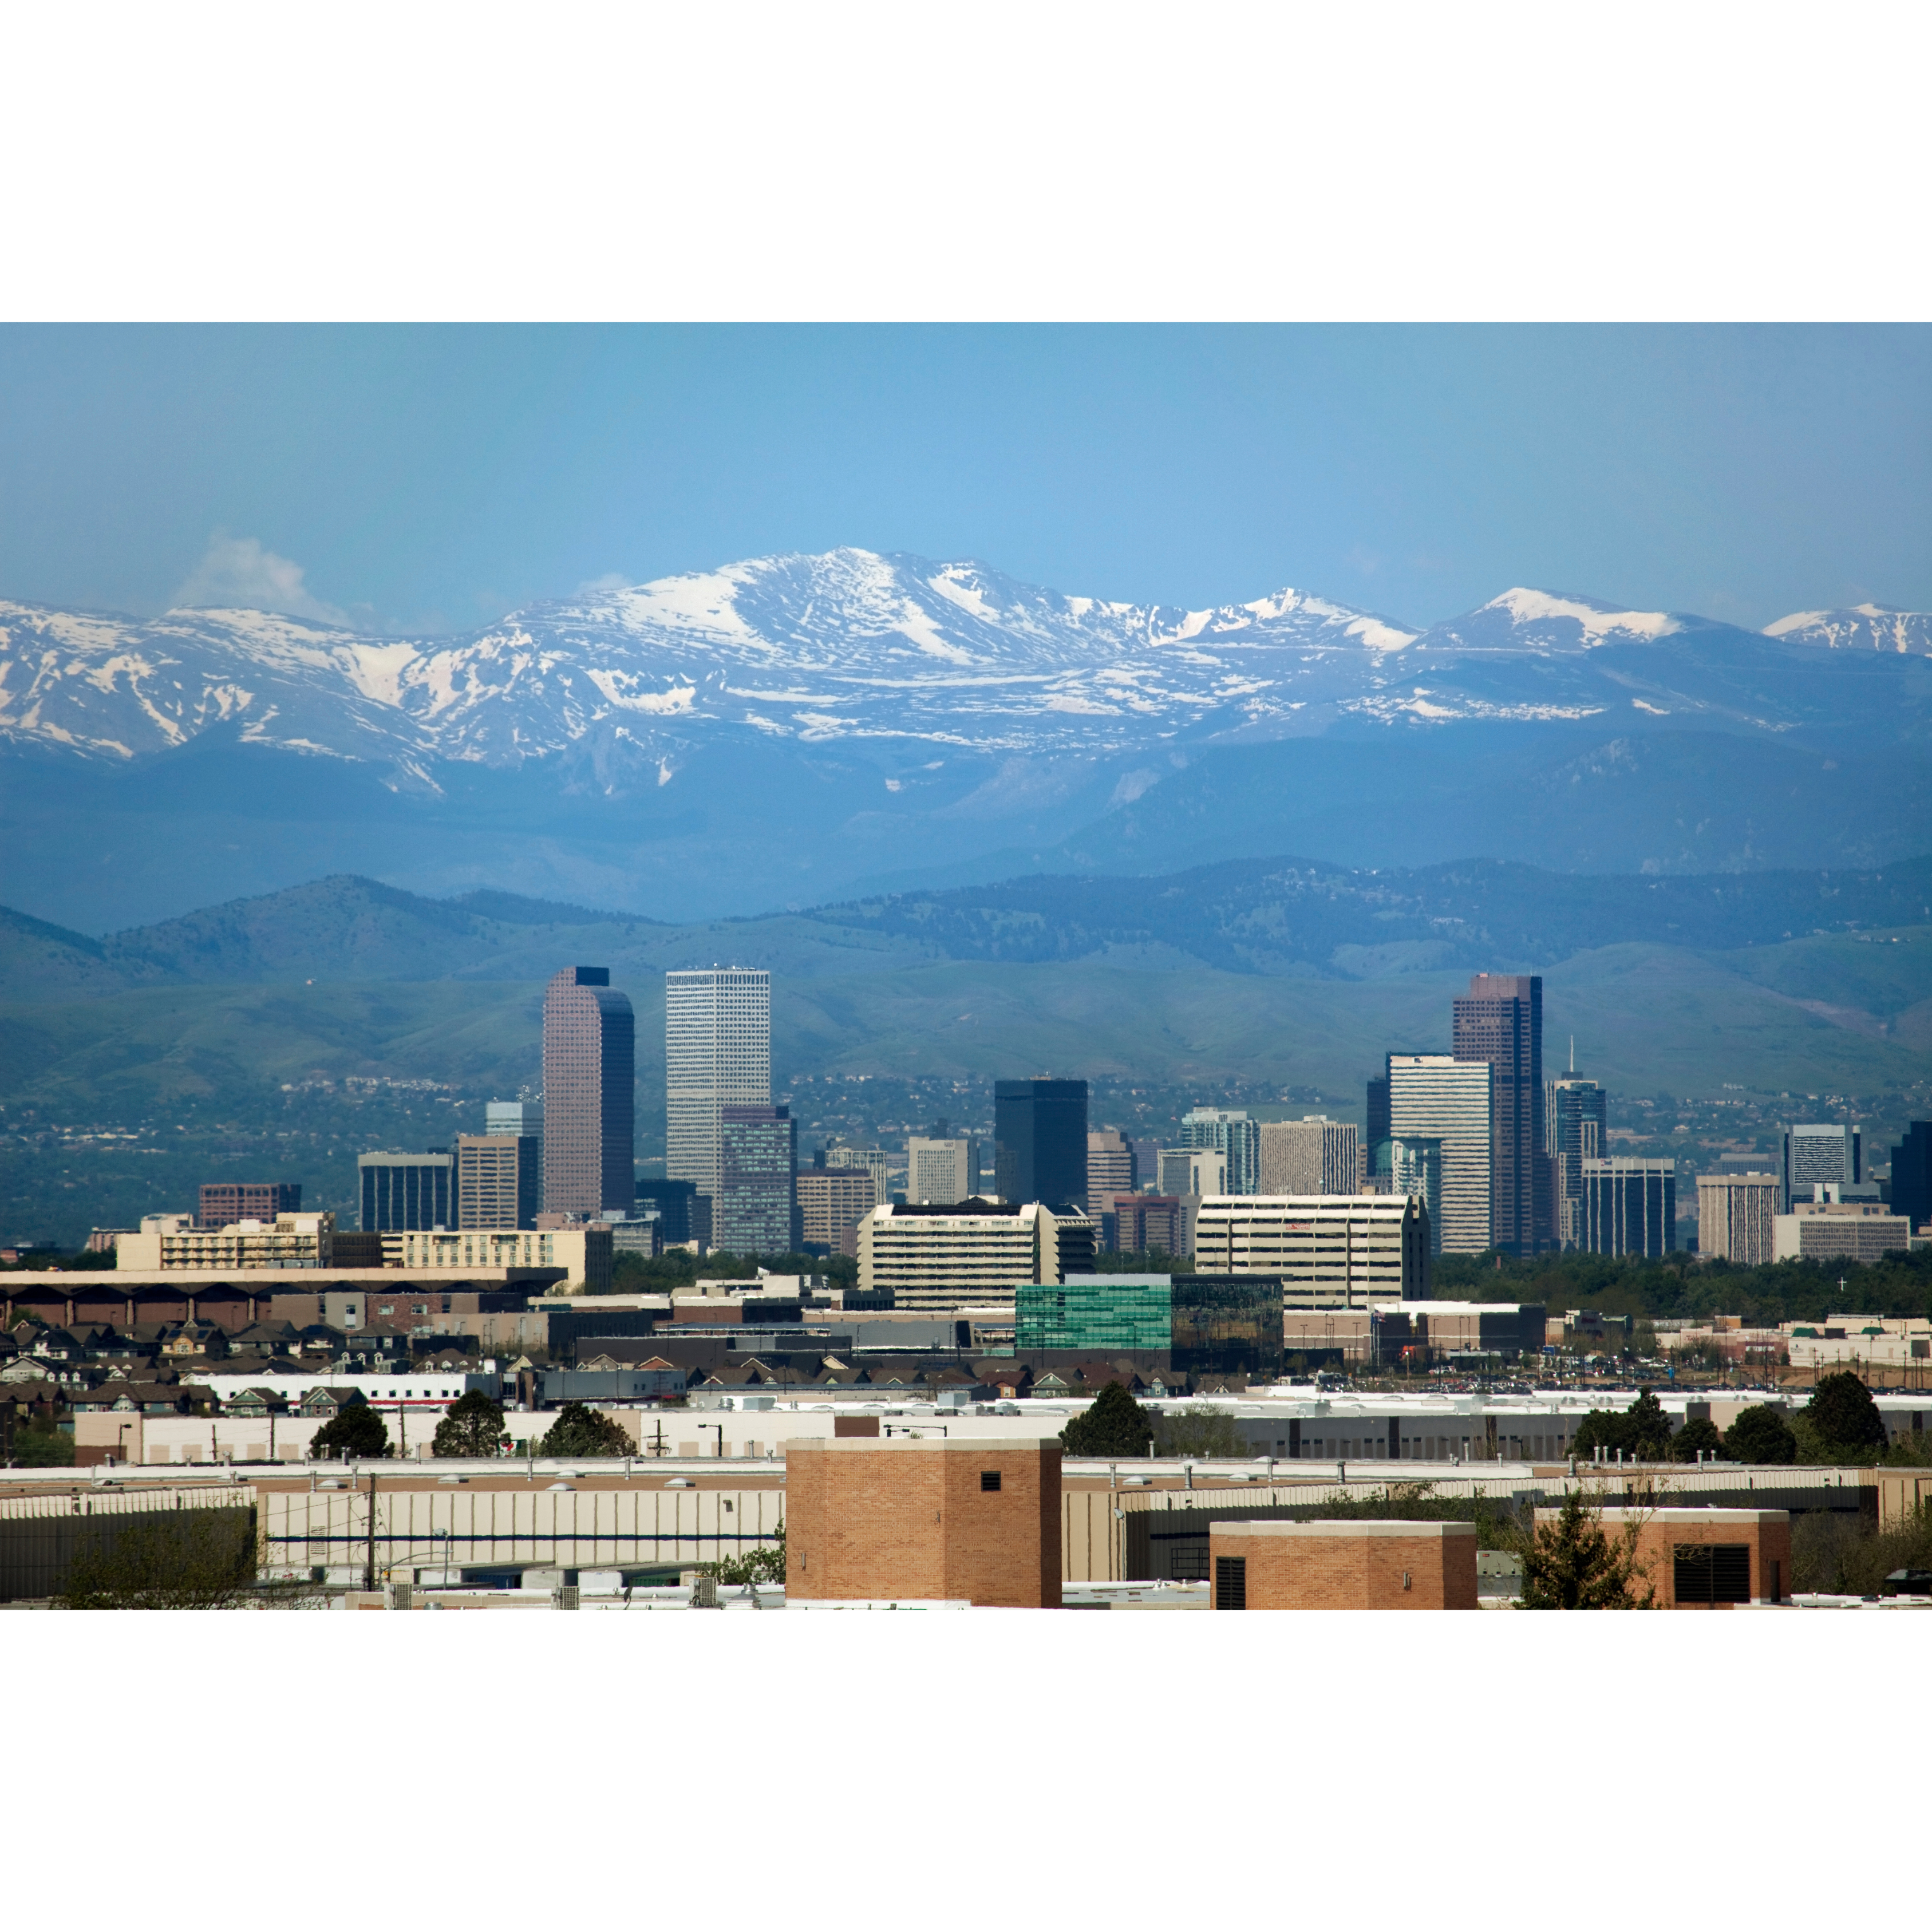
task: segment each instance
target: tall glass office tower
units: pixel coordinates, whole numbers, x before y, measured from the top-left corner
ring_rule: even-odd
[[[692,1183],[698,1195],[710,1201],[712,1227],[724,1187],[723,1128],[724,1108],[770,1106],[770,974],[763,969],[716,968],[669,971],[665,976],[667,1177]]]
[[[576,966],[558,972],[548,984],[544,1012],[543,1198],[545,1212],[591,1215],[634,1211],[634,1018],[628,997],[610,989],[608,969]]]
[[[1584,1242],[1582,1162],[1608,1156],[1606,1093],[1600,1083],[1571,1072],[1556,1076],[1546,1084],[1544,1112],[1546,1150],[1552,1164],[1553,1236],[1557,1244],[1565,1251],[1581,1249]]]
[[[1542,982],[1540,976],[1479,974],[1472,976],[1468,995],[1453,1002],[1453,1050],[1456,1061],[1484,1061],[1492,1068],[1494,1117],[1492,1152],[1492,1240],[1503,1252],[1527,1256],[1547,1248],[1551,1244],[1551,1162],[1546,1150],[1542,1062]]]
[[[1438,1252],[1480,1253],[1492,1246],[1492,1070],[1486,1061],[1462,1062],[1448,1054],[1390,1054],[1387,1060],[1392,1142],[1440,1142],[1439,1216],[1431,1216],[1441,1231]]]
[[[1052,1208],[1086,1202],[1088,1084],[1084,1080],[1040,1079],[995,1081],[995,1190],[1003,1201],[1022,1204],[1038,1202]]]

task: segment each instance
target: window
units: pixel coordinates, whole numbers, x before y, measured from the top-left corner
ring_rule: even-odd
[[[1246,1559],[1222,1556],[1215,1558],[1214,1607],[1218,1610],[1246,1610]]]
[[[999,1492],[1002,1486],[1002,1475],[1000,1471],[982,1471],[980,1474],[980,1488],[982,1492]]]
[[[1741,1544],[1677,1545],[1674,1552],[1673,1593],[1677,1604],[1731,1604],[1750,1600],[1750,1554],[1748,1545]]]

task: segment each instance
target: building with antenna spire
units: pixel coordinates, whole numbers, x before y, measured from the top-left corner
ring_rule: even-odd
[[[1551,1170],[1552,1234],[1558,1245],[1567,1252],[1582,1247],[1585,1238],[1584,1162],[1605,1158],[1608,1152],[1606,1090],[1596,1081],[1576,1074],[1574,1035],[1570,1037],[1569,1070],[1546,1083],[1544,1111],[1545,1147]]]

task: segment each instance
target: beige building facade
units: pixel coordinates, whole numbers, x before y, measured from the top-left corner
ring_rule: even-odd
[[[860,1224],[879,1201],[872,1172],[863,1167],[828,1167],[823,1168],[802,1168],[796,1177],[796,1189],[803,1240],[808,1249],[822,1247],[832,1252],[852,1252],[848,1243]]]
[[[1039,1203],[1004,1203],[977,1198],[946,1208],[916,1208],[887,1204],[873,1209],[859,1225],[857,1253],[861,1292],[892,1291],[895,1309],[947,1312],[962,1306],[1011,1307],[1019,1284],[1058,1282],[1070,1260],[1090,1267],[1096,1225],[1088,1216],[1058,1214]]]
[[[1307,1117],[1299,1121],[1262,1122],[1259,1131],[1259,1192],[1266,1195],[1331,1195],[1355,1192],[1363,1184],[1360,1134],[1353,1124],[1333,1122],[1323,1117]]]
[[[1284,1282],[1284,1312],[1367,1307],[1382,1301],[1426,1300],[1432,1291],[1427,1210],[1414,1196],[1352,1195],[1300,1196],[1222,1196],[1203,1201],[1196,1222],[1192,1250],[1196,1268],[1204,1273],[1280,1274]]]
[[[1734,1174],[1700,1174],[1697,1178],[1698,1252],[1705,1258],[1725,1258],[1742,1266],[1766,1265],[1775,1258],[1775,1222],[1780,1200],[1781,1178],[1770,1172],[1743,1172]]]
[[[190,1215],[173,1214],[146,1216],[138,1233],[120,1234],[115,1244],[118,1268],[131,1270],[214,1270],[323,1268],[332,1265],[335,1224],[332,1213],[282,1214],[270,1222],[247,1220],[217,1229],[200,1228]]]
[[[1891,1214],[1882,1204],[1860,1202],[1800,1203],[1790,1214],[1777,1216],[1774,1225],[1774,1260],[1852,1261],[1868,1265],[1882,1260],[1888,1253],[1910,1250],[1912,1241],[1910,1220]]]

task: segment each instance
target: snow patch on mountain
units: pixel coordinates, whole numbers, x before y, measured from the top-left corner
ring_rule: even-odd
[[[599,581],[466,634],[434,639],[371,638],[303,616],[242,610],[176,610],[151,621],[0,602],[0,736],[118,760],[179,746],[222,724],[253,742],[373,763],[404,788],[432,787],[440,765],[562,758],[570,784],[662,785],[719,736],[972,752],[1013,770],[1034,760],[1132,759],[1180,746],[1321,731],[1336,721],[1582,720],[1612,708],[1781,732],[1836,700],[1786,697],[1790,676],[1764,683],[1763,667],[1824,663],[1802,645],[1932,651],[1925,619],[1879,608],[1798,614],[1762,636],[1694,617],[1630,611],[1588,598],[1520,587],[1425,632],[1291,587],[1243,602],[1197,609],[1073,597],[1017,581],[973,560],[943,562],[852,549],[764,557],[632,586]]]
[[[1844,609],[1795,612],[1765,627],[1765,635],[1833,650],[1867,650],[1900,654],[1932,656],[1932,614],[1912,612],[1867,603]]]
[[[1622,635],[1654,640],[1670,634],[1682,628],[1676,620],[1666,614],[1635,612],[1576,596],[1558,596],[1531,589],[1516,586],[1481,607],[1483,610],[1504,610],[1520,626],[1538,625],[1558,620],[1575,624],[1587,640],[1595,643]]]

